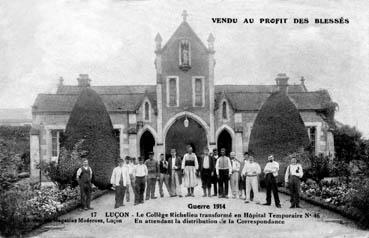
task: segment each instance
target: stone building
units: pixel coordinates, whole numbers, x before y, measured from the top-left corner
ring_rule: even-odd
[[[304,122],[310,138],[312,147],[316,154],[332,155],[334,151],[333,136],[328,122],[323,113],[332,99],[326,90],[314,91],[308,91],[301,77],[301,83],[290,85],[286,74],[278,74],[274,82],[269,85],[215,85],[214,71],[215,63],[214,36],[210,34],[205,45],[188,24],[185,11],[182,22],[167,42],[162,46],[162,37],[158,33],[155,39],[155,54],[156,82],[150,85],[94,86],[87,74],[81,74],[77,80],[79,85],[64,85],[61,79],[55,94],[38,94],[32,109],[31,153],[32,165],[32,175],[37,176],[38,172],[34,164],[41,159],[57,159],[60,150],[59,139],[65,128],[71,111],[82,87],[91,87],[100,95],[109,113],[119,141],[121,156],[146,156],[148,152],[153,150],[156,154],[163,153],[169,153],[170,148],[176,148],[179,154],[184,154],[185,144],[192,144],[196,153],[200,153],[205,146],[211,148],[222,147],[240,154],[248,150],[250,133],[255,119],[262,105],[272,93],[283,88],[299,111]]]

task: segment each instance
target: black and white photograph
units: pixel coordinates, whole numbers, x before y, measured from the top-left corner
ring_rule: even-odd
[[[250,0],[1,0],[0,8],[0,237],[32,237],[36,238],[87,237],[161,237],[226,237],[369,238],[369,1],[325,0],[320,1]]]

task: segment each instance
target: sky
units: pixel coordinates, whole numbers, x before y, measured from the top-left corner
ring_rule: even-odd
[[[0,108],[31,108],[37,93],[54,93],[59,79],[62,75],[65,84],[76,84],[78,75],[82,73],[89,74],[94,85],[155,84],[154,51],[155,45],[154,40],[155,36],[159,31],[165,44],[182,20],[182,10],[187,10],[189,23],[205,44],[210,32],[215,36],[216,63],[215,72],[215,84],[274,84],[277,73],[286,73],[290,78],[289,83],[300,83],[300,77],[304,76],[308,90],[327,89],[333,100],[340,105],[335,118],[341,122],[358,128],[368,139],[369,135],[369,79],[369,2],[364,0],[351,1],[335,0],[307,1],[267,0],[250,1],[238,0],[192,0],[186,1],[137,0],[0,0]],[[313,24],[314,18],[341,18],[349,18],[349,24]],[[289,24],[258,24],[258,18],[288,18]],[[215,17],[239,18],[238,24],[215,24],[211,19]],[[291,24],[292,18],[309,18],[310,24]],[[242,24],[243,18],[254,18],[256,22],[252,24]]]

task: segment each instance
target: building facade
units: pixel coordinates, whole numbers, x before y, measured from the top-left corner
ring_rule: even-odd
[[[170,148],[176,148],[179,154],[184,154],[186,144],[192,144],[196,153],[201,153],[204,147],[214,148],[225,147],[228,151],[235,151],[238,155],[248,150],[249,140],[254,121],[260,109],[269,96],[283,87],[287,87],[287,94],[299,111],[308,132],[313,150],[316,154],[333,155],[334,151],[333,135],[329,124],[323,113],[331,102],[331,98],[326,90],[314,91],[308,91],[301,77],[301,83],[289,85],[287,74],[278,74],[274,83],[267,85],[215,85],[214,71],[215,63],[214,36],[210,34],[205,45],[190,27],[184,13],[182,22],[166,44],[162,46],[162,39],[159,33],[155,39],[155,53],[156,83],[151,85],[101,86],[93,86],[88,75],[82,74],[78,77],[78,85],[64,85],[62,78],[55,94],[38,94],[32,109],[31,152],[31,166],[32,176],[37,176],[39,173],[34,165],[40,160],[50,160],[57,159],[60,149],[60,138],[66,127],[70,113],[78,97],[80,90],[84,87],[91,87],[100,95],[110,115],[120,147],[120,156],[147,156],[148,151],[153,151],[157,154],[162,153],[169,153]]]

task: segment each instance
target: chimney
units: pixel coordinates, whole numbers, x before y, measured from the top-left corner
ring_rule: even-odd
[[[276,84],[278,88],[278,91],[282,92],[287,93],[288,83],[289,77],[284,73],[280,73],[278,74],[277,75],[277,76],[275,80],[276,80]]]
[[[79,88],[80,87],[89,87],[90,85],[91,78],[90,80],[88,74],[81,74],[80,73],[79,78],[77,78]]]

